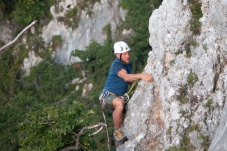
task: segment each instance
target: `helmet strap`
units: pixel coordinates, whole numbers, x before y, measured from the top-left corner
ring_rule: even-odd
[[[122,52],[120,55],[120,59],[119,57],[120,61],[121,61]]]

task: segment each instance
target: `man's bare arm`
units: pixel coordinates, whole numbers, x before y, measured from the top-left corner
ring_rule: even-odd
[[[132,74],[128,74],[126,70],[125,69],[121,69],[118,73],[118,76],[122,78],[123,80],[124,78],[124,81],[128,82],[132,82],[136,80],[140,80],[141,79],[148,82],[152,82],[154,81],[153,77],[149,74],[145,73]]]

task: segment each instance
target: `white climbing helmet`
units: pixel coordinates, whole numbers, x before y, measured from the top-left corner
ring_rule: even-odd
[[[117,53],[123,53],[129,51],[130,51],[130,49],[127,44],[128,43],[126,43],[122,41],[118,41],[120,42],[116,42],[114,45],[114,51],[115,55]]]

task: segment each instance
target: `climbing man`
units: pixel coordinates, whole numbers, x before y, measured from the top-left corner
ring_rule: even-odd
[[[127,137],[123,135],[123,134],[120,129],[123,121],[123,116],[124,102],[123,97],[127,90],[129,84],[135,81],[135,80],[139,80],[141,79],[148,82],[153,82],[153,78],[150,74],[144,73],[136,74],[132,74],[132,64],[130,60],[130,49],[126,43],[122,41],[121,41],[114,43],[114,53],[116,57],[112,63],[106,82],[103,91],[100,96],[100,100],[102,105],[103,106],[107,109],[113,111],[112,115],[113,119],[114,129],[114,134],[113,134],[115,141],[116,146],[123,143],[127,141]]]

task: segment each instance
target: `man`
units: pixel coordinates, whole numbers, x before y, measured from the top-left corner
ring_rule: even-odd
[[[150,75],[146,73],[134,74],[132,74],[132,64],[130,60],[130,49],[126,43],[122,41],[121,41],[114,43],[114,53],[116,57],[111,66],[107,80],[100,98],[101,103],[109,110],[113,111],[112,117],[113,115],[114,130],[115,128],[114,134],[114,138],[117,143],[121,144],[127,141],[127,137],[123,135],[123,134],[120,129],[121,125],[122,125],[123,117],[124,101],[122,96],[126,93],[129,84],[136,80],[142,79],[148,82],[153,82],[153,77]]]

